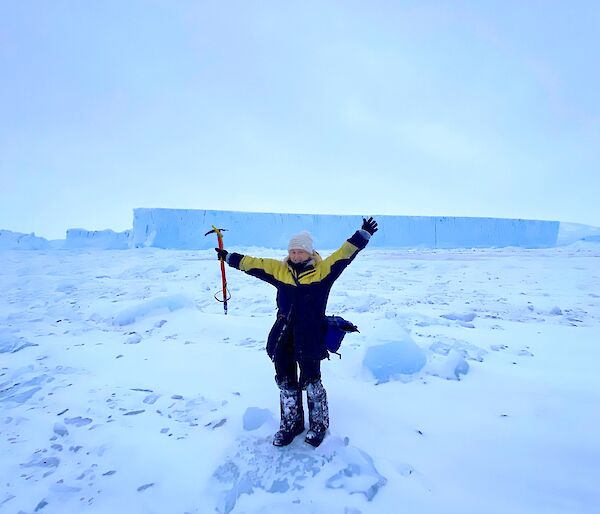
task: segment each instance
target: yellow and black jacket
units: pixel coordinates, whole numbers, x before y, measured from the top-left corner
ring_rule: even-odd
[[[296,359],[326,359],[328,354],[325,344],[325,334],[326,328],[325,313],[327,301],[333,283],[356,256],[368,243],[370,235],[363,230],[359,230],[337,250],[324,260],[316,252],[300,271],[287,260],[283,261],[272,259],[257,258],[234,253],[229,254],[227,262],[231,266],[271,284],[277,288],[277,319],[270,332],[267,344],[267,351],[270,357],[274,359],[280,344],[287,339],[286,335],[292,335]]]

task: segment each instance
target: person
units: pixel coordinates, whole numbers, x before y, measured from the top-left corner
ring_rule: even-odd
[[[216,248],[218,258],[227,262],[231,266],[277,287],[277,318],[269,333],[266,350],[275,367],[275,379],[280,391],[280,430],[274,435],[273,442],[274,446],[288,446],[295,437],[304,431],[304,412],[302,402],[302,391],[306,389],[309,420],[309,429],[305,437],[306,442],[315,447],[319,446],[324,438],[329,425],[327,394],[322,382],[320,364],[329,355],[324,341],[327,327],[325,315],[327,301],[333,283],[361,250],[365,248],[370,238],[378,229],[377,222],[371,217],[363,220],[362,226],[332,254],[324,259],[314,250],[312,236],[306,231],[291,237],[288,246],[288,256],[283,260],[257,258]]]

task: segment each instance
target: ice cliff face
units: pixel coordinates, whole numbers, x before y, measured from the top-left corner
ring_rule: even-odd
[[[213,225],[228,229],[226,236],[227,245],[285,248],[290,237],[303,230],[311,232],[318,248],[329,249],[337,247],[361,225],[362,216],[265,213],[253,213],[230,211],[169,209],[151,209],[135,209],[131,244],[136,247],[149,246],[161,248],[206,249],[216,246],[216,238],[203,236]],[[560,222],[490,218],[376,216],[380,230],[371,242],[370,247],[419,247],[423,248],[500,247],[510,246],[535,248],[556,246]]]
[[[35,233],[27,234],[19,233],[6,230],[0,230],[0,249],[8,249],[12,250],[17,249],[23,249],[34,250],[47,249],[49,246],[49,241],[43,238],[35,236]]]
[[[66,248],[85,248],[108,249],[125,249],[129,248],[129,243],[131,235],[131,231],[117,232],[110,230],[90,231],[80,228],[75,228],[67,230],[65,245]]]

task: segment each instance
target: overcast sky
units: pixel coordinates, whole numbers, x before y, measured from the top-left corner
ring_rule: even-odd
[[[547,0],[399,1],[101,1],[1,1],[0,6],[0,228],[61,239],[71,227],[130,229],[134,207],[158,207],[313,213],[482,216],[560,220],[600,226],[600,2]]]

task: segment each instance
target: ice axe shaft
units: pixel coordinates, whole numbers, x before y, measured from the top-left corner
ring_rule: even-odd
[[[225,262],[222,260],[220,260],[220,264],[222,281],[222,300],[218,298],[215,293],[215,299],[223,303],[224,307],[224,312],[227,316],[227,301],[232,297],[228,293],[226,277],[225,270]],[[223,236],[222,232],[226,230],[218,228],[213,225],[211,230],[204,235],[207,236],[212,233],[216,233],[218,242],[218,246],[221,250],[224,248],[223,243]]]

